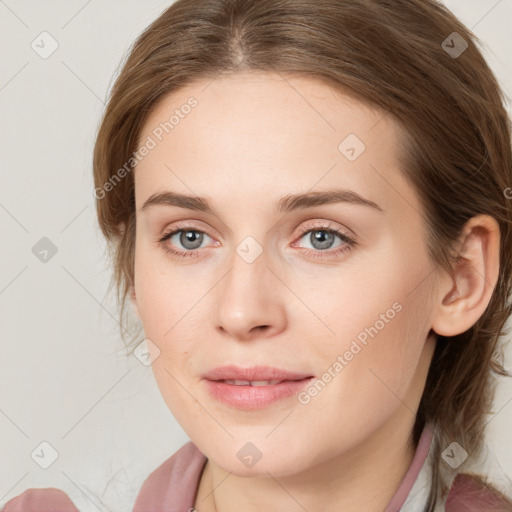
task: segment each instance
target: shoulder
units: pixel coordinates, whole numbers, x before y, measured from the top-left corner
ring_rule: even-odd
[[[157,510],[161,512],[175,510],[187,510],[192,507],[202,471],[207,459],[192,442],[188,442],[153,471],[145,480],[137,497],[133,512],[147,512],[147,510]],[[80,512],[65,492],[55,488],[30,488],[8,501],[1,510],[1,512],[59,512]]]
[[[144,512],[157,509],[163,511],[163,507],[172,507],[177,510],[186,510],[192,506],[203,469],[207,459],[205,455],[190,441],[189,441],[153,471],[145,480],[140,490],[132,512]]]
[[[512,512],[512,502],[505,497],[502,493],[482,480],[478,475],[460,473],[456,476],[453,482],[446,500],[445,512],[480,512],[484,510],[487,512]]]
[[[31,488],[26,490],[19,495],[7,502],[1,512],[44,512],[50,510],[56,512],[79,512],[66,493],[61,490],[54,488]]]

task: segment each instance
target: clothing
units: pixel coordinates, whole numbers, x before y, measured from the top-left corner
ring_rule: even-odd
[[[152,472],[143,483],[138,495],[132,512],[188,512],[193,508],[201,476],[207,459],[192,442],[188,442]],[[430,488],[432,465],[433,432],[432,425],[427,424],[422,433],[412,461],[402,481],[384,512],[425,512]],[[501,502],[499,496],[484,487],[467,475],[457,475],[452,483],[447,499],[436,507],[435,512],[511,512],[512,509]],[[79,512],[76,507],[64,492],[54,488],[36,489],[32,488],[25,491],[7,503],[1,512]]]

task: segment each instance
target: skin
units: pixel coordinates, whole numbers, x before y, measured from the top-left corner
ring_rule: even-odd
[[[428,256],[424,218],[418,194],[403,177],[398,162],[399,127],[387,116],[313,79],[249,72],[198,82],[167,96],[152,110],[141,132],[141,141],[193,95],[199,103],[137,166],[134,174],[137,215],[133,307],[144,326],[145,334],[161,352],[151,366],[164,401],[189,437],[208,458],[194,507],[201,512],[247,510],[383,511],[409,468],[415,448],[408,443],[436,342],[436,334],[453,335],[468,329],[484,312],[497,278],[499,231],[494,219],[482,215],[470,220],[461,243],[461,263],[452,274],[435,268]],[[243,411],[217,402],[208,392],[202,377],[205,371],[224,364],[247,366],[259,364],[305,372],[319,377],[351,347],[351,342],[397,302],[402,308],[323,389],[304,406],[294,395],[261,410]],[[278,199],[288,194],[334,189],[347,188],[378,204],[382,211],[364,205],[338,202],[280,214],[273,212]],[[167,191],[207,198],[217,215],[165,204],[139,209],[153,193]],[[181,220],[206,235],[194,258],[167,254],[166,247],[190,252],[177,235],[163,243],[157,241]],[[352,247],[335,235],[326,249],[311,241],[311,236],[327,224],[357,241]],[[348,134],[356,134],[367,148],[353,163],[337,149]],[[250,264],[235,251],[247,236],[253,236],[264,252]],[[242,464],[236,453],[250,440],[263,455],[251,469]],[[317,231],[300,233],[302,226]]]

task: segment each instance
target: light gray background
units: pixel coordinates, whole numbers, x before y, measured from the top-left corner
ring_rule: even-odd
[[[44,1],[0,0],[0,124],[1,128],[0,189],[1,260],[0,265],[0,506],[29,487],[57,487],[67,492],[81,511],[130,510],[145,477],[188,440],[164,404],[151,372],[134,357],[119,356],[120,343],[114,297],[105,295],[111,272],[104,254],[104,243],[96,224],[91,166],[93,139],[113,76],[134,38],[172,2],[155,0],[136,1],[62,0]],[[446,5],[486,43],[485,54],[508,96],[512,98],[512,41],[509,34],[512,22],[512,0],[448,0]],[[493,454],[493,478],[512,493],[512,448],[509,442],[512,422],[512,378],[500,382],[487,442]],[[60,453],[57,461],[44,471],[30,457],[43,440],[48,442]],[[31,42],[45,30],[60,44],[54,54],[43,60],[31,47]],[[31,249],[42,237],[48,237],[59,250],[47,263],[40,262]],[[506,351],[508,369],[512,368],[512,348]]]

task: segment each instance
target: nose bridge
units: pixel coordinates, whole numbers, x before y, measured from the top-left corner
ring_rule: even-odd
[[[263,327],[269,334],[282,330],[286,322],[283,298],[277,285],[275,276],[267,266],[271,263],[268,253],[251,237],[246,237],[236,248],[230,262],[230,269],[224,280],[223,284],[219,289],[215,302],[217,327],[239,339],[249,338],[255,332],[261,333]]]

